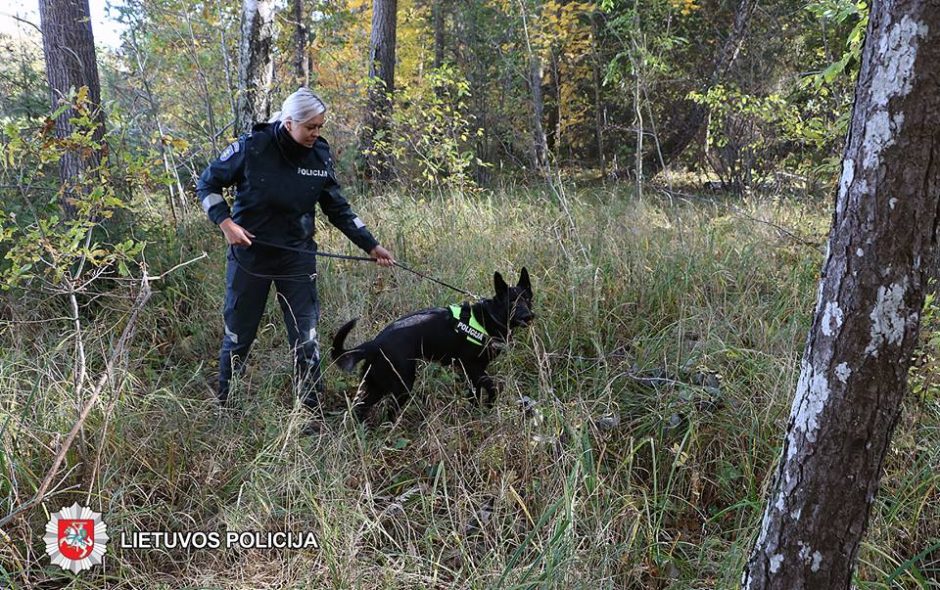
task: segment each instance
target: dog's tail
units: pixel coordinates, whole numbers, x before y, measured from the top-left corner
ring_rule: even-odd
[[[360,348],[355,348],[348,351],[343,349],[345,339],[357,323],[358,318],[355,318],[340,327],[333,339],[331,353],[333,359],[341,369],[348,372],[352,372],[356,364],[365,358],[365,351]]]

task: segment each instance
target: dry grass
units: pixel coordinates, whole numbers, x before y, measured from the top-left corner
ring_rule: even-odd
[[[823,207],[788,199],[743,202],[633,200],[626,195],[599,190],[567,195],[534,192],[418,199],[393,194],[363,202],[357,208],[401,260],[479,293],[489,293],[494,269],[515,276],[524,264],[535,282],[537,323],[492,367],[505,387],[496,409],[484,413],[465,401],[466,386],[442,368],[427,367],[401,420],[366,431],[340,413],[329,418],[329,434],[312,440],[298,436],[304,417],[292,404],[285,335],[272,301],[238,394],[244,412],[220,417],[210,402],[219,339],[223,268],[220,238],[198,217],[178,235],[155,224],[146,250],[151,269],[166,268],[208,249],[212,259],[183,269],[158,286],[143,319],[126,373],[91,416],[54,493],[41,508],[11,522],[0,555],[0,585],[13,588],[633,588],[732,588],[738,581],[784,426],[808,323],[821,254],[781,230],[796,230],[803,239],[820,241],[829,220]],[[858,588],[925,587],[940,527],[940,403],[927,362],[897,434],[859,569]],[[3,326],[0,336],[0,427],[2,431],[2,513],[28,498],[48,468],[59,434],[68,430],[76,414],[71,385],[74,337],[65,321]],[[457,301],[454,294],[407,274],[349,262],[321,261],[322,335],[354,316],[364,316],[351,339],[364,338],[407,310]],[[105,567],[73,576],[48,566],[40,533],[50,512],[75,501],[103,510],[112,538]],[[120,533],[138,530],[313,530],[319,535],[319,551],[225,551],[138,550],[119,547]],[[122,321],[128,299],[109,297],[86,302],[84,338],[94,372]],[[328,409],[343,409],[356,381],[328,366]],[[17,318],[57,318],[51,306],[40,310],[10,296]],[[322,230],[321,249],[339,252],[351,248],[337,232]],[[535,415],[525,416],[516,403],[523,395],[538,401]],[[596,420],[610,414],[620,419],[614,428]]]

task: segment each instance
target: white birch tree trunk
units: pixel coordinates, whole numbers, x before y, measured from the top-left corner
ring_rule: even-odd
[[[243,17],[239,53],[239,94],[237,120],[237,127],[240,134],[250,131],[252,124],[267,121],[271,114],[271,91],[274,80],[274,62],[273,58],[275,5],[273,0],[243,0]]]
[[[758,538],[741,581],[744,589],[797,588],[849,589],[860,542],[865,531],[893,429],[898,419],[919,328],[930,261],[935,250],[940,199],[940,4],[936,0],[901,0],[873,4],[856,93],[854,110],[812,328],[808,336],[785,439]]]

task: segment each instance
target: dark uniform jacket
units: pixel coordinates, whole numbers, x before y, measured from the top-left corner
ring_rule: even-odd
[[[243,136],[223,150],[219,158],[207,167],[197,182],[197,195],[210,220],[217,225],[229,217],[261,241],[297,248],[315,249],[317,245],[313,242],[315,206],[318,202],[330,222],[365,252],[371,251],[378,243],[346,201],[337,182],[328,143],[321,136],[310,150],[293,141],[279,122],[254,125],[251,134]],[[237,185],[233,210],[222,196],[223,187]]]

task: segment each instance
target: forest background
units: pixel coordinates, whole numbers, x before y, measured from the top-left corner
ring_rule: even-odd
[[[755,535],[795,384],[850,117],[868,14],[867,4],[843,1],[655,0],[648,2],[394,1],[393,83],[376,71],[372,0],[274,3],[261,45],[242,33],[248,9],[264,2],[127,1],[109,11],[121,24],[120,43],[96,49],[101,94],[77,87],[51,104],[40,31],[0,36],[0,196],[2,363],[0,382],[4,546],[0,550],[0,581],[11,587],[433,587],[684,588],[737,586]],[[330,104],[325,132],[352,204],[401,261],[484,294],[494,270],[515,276],[523,265],[533,271],[539,321],[497,364],[505,393],[490,415],[472,408],[449,373],[431,368],[399,422],[364,431],[341,414],[356,391],[356,381],[327,368],[331,434],[314,441],[297,437],[304,415],[290,402],[290,360],[277,318],[270,309],[241,392],[248,411],[238,420],[220,420],[212,404],[224,270],[222,236],[206,220],[193,193],[194,178],[240,133],[304,83]],[[855,576],[858,588],[935,587],[940,573],[940,395],[934,381],[938,317],[931,297],[908,396]],[[110,530],[316,530],[319,551],[222,553],[109,549],[106,567],[74,577],[48,564],[39,534],[50,513],[75,500],[103,510]],[[361,339],[408,310],[454,302],[455,295],[406,274],[327,260],[320,265],[325,334],[357,315]],[[249,96],[240,62],[264,45],[272,69],[246,117],[240,103]],[[64,152],[103,156],[68,185],[60,177]],[[352,253],[351,246],[318,220],[318,240],[323,250]],[[55,135],[52,120],[72,107],[71,134]]]

